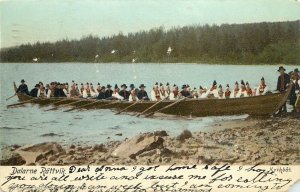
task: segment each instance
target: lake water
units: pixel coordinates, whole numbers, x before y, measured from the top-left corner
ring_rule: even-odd
[[[252,87],[258,86],[261,78],[263,75],[270,90],[275,90],[278,74],[277,72],[278,66],[260,65],[218,65],[196,64],[145,64],[139,63],[131,64],[123,64],[115,63],[105,64],[83,63],[53,63],[27,64],[0,63],[1,72],[0,97],[1,95],[0,126],[0,147],[13,144],[31,144],[49,141],[55,141],[65,145],[72,143],[90,144],[101,143],[111,140],[122,140],[133,136],[139,133],[158,130],[165,130],[171,135],[178,135],[183,129],[188,129],[192,131],[211,131],[211,126],[234,119],[243,119],[247,117],[246,115],[226,117],[216,117],[194,118],[183,119],[151,118],[136,117],[128,114],[116,115],[110,110],[75,111],[66,113],[61,109],[54,111],[45,112],[36,105],[27,104],[21,107],[7,109],[6,105],[18,102],[16,97],[7,101],[5,99],[14,94],[13,85],[13,80],[18,84],[21,79],[25,79],[30,89],[41,80],[45,84],[51,81],[68,82],[74,80],[78,83],[82,83],[91,82],[96,85],[99,81],[103,85],[109,84],[114,85],[116,82],[119,86],[123,83],[129,84],[133,83],[137,86],[142,83],[146,84],[148,93],[155,82],[160,82],[180,85],[184,84],[188,84],[194,87],[205,86],[209,88],[214,79],[224,87],[228,83],[233,87],[234,82],[242,79],[249,82]],[[286,66],[288,72],[299,66]],[[52,133],[57,135],[50,137],[41,135]],[[116,136],[117,133],[122,133],[122,136]]]

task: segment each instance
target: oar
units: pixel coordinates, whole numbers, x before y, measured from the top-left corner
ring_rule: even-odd
[[[154,107],[162,102],[162,101],[166,100],[169,96],[167,96],[167,97],[157,102],[142,112],[136,115],[138,117],[143,114],[145,113]]]
[[[28,103],[29,103],[34,100],[38,99],[39,98],[34,98],[32,99],[26,100],[26,101],[14,104],[7,105],[7,108],[15,106],[22,105]]]
[[[7,101],[12,98],[16,96],[17,94],[15,92],[15,94],[6,99],[6,101]]]
[[[62,99],[58,100],[60,101],[54,101],[56,102],[46,104],[43,106],[40,107],[43,108],[44,108],[50,105],[54,105],[62,103],[66,101],[67,100],[74,100],[71,98],[64,98]]]
[[[84,99],[80,99],[82,100],[76,101],[62,105],[57,106],[46,110],[44,111],[49,111],[59,109],[57,108],[62,107],[74,104],[79,103],[83,101],[87,101]]]
[[[147,117],[151,116],[157,112],[159,112],[163,110],[173,106],[177,104],[182,101],[183,101],[189,97],[185,97],[181,99],[180,99],[175,102],[168,105],[160,109],[150,113],[144,116]]]
[[[103,102],[103,100],[97,100],[99,101],[95,101],[87,104],[72,108],[73,109],[66,110],[63,112],[69,112],[74,110],[83,108],[89,106],[90,106],[94,104],[99,102]],[[115,102],[114,102],[102,105],[101,107],[110,105],[114,104],[118,102],[119,102],[121,101],[117,101]]]
[[[137,101],[132,104],[128,106],[120,111],[114,114],[116,115],[120,114],[130,108],[134,106],[141,101]]]
[[[288,100],[290,93],[292,89],[292,85],[293,87],[292,83],[290,83],[288,88],[287,89],[287,90],[283,98],[279,104],[278,104],[277,108],[273,111],[273,115],[276,115],[276,112],[282,108],[286,103],[287,99]]]

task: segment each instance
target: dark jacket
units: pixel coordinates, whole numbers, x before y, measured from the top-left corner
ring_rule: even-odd
[[[124,97],[125,100],[128,100],[130,95],[130,93],[129,92],[125,90],[121,90],[119,93],[120,96]]]
[[[284,73],[283,75],[283,79],[281,75],[278,77],[277,86],[277,90],[281,92],[284,92],[287,88],[287,84],[289,84],[290,80],[290,76],[288,74]],[[283,84],[283,88],[281,88],[281,84],[283,80],[284,81]]]
[[[98,94],[97,99],[100,100],[106,99],[106,92],[102,92],[102,91]]]
[[[181,93],[181,95],[185,97],[189,97],[190,95],[191,94],[187,91],[182,90],[180,93]]]
[[[29,87],[25,84],[21,84],[21,86],[20,84],[17,90],[17,92],[23,93],[29,95],[30,95],[28,88]]]
[[[292,88],[290,94],[290,105],[295,105],[297,99],[296,90],[299,90],[300,86],[298,83],[298,79],[296,82],[297,83],[291,82],[292,84]]]
[[[106,99],[107,98],[113,97],[112,96],[113,91],[111,90],[106,90],[105,95]]]
[[[54,91],[54,97],[66,97],[65,93],[64,93],[63,89],[55,88]]]
[[[35,97],[37,97],[38,91],[38,89],[37,88],[33,88],[30,92],[30,96]]]
[[[139,100],[144,100],[142,99],[146,100],[149,100],[148,96],[146,91],[144,91],[140,90],[137,94],[137,96]]]

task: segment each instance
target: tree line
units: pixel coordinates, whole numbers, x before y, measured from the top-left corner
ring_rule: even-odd
[[[39,42],[32,44],[24,44],[16,47],[1,49],[1,62],[33,62],[33,58],[38,58],[39,62],[131,62],[135,58],[137,62],[174,62],[217,63],[242,63],[255,64],[259,63],[274,64],[282,63],[289,64],[299,64],[300,60],[300,39],[299,34],[300,21],[298,21],[253,23],[245,24],[199,25],[180,27],[174,27],[167,30],[163,27],[156,28],[146,31],[141,31],[125,35],[121,33],[107,37],[99,37],[90,35],[83,37],[79,40],[72,40],[64,39],[53,43],[49,42]],[[171,53],[167,55],[167,50],[170,46],[172,49]]]

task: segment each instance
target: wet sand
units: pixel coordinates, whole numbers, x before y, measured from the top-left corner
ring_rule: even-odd
[[[215,125],[211,128],[217,131],[210,132],[191,132],[186,130],[180,135],[173,137],[167,135],[167,132],[163,131],[152,133],[144,133],[122,141],[112,141],[104,144],[94,145],[78,145],[62,146],[56,143],[43,143],[35,145],[18,146],[16,145],[5,147],[2,151],[2,156],[1,165],[101,165],[105,164],[114,165],[133,165],[138,164],[142,165],[163,164],[220,164],[224,163],[237,164],[241,164],[294,165],[300,164],[300,113],[265,119],[257,119],[235,120]]]

